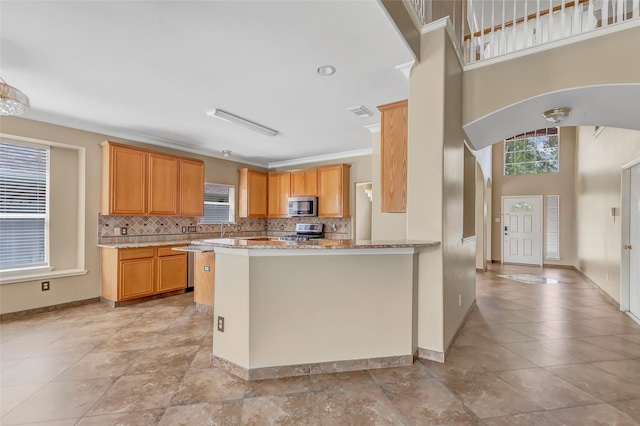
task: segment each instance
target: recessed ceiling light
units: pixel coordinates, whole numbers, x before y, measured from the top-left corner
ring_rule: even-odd
[[[318,68],[317,71],[321,76],[328,76],[332,75],[336,72],[336,68],[333,66],[329,65],[325,65]]]
[[[361,118],[364,118],[373,116],[373,113],[362,105],[359,105],[346,109]]]
[[[231,153],[231,151],[229,150],[222,150],[223,157],[225,158],[229,158]]]

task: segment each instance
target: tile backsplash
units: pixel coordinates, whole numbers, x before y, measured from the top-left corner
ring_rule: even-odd
[[[199,224],[199,217],[149,216],[128,216],[98,215],[98,243],[103,244],[109,244],[148,241],[167,241],[188,240],[220,237],[221,224]],[[226,234],[234,237],[264,235],[264,234],[276,236],[294,233],[296,223],[300,222],[313,223],[324,223],[325,238],[336,239],[351,239],[351,218],[322,218],[312,217],[310,218],[274,218],[270,219],[252,218],[242,218],[231,224]],[[116,227],[120,228],[127,227],[127,236],[116,235],[114,231]],[[182,227],[196,226],[196,232],[182,233]]]

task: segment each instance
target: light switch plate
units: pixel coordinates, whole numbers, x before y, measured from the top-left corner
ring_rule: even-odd
[[[210,266],[208,265],[204,265],[204,272],[210,272]]]

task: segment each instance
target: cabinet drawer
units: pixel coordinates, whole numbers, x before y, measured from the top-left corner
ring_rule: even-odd
[[[183,247],[187,245],[177,245],[175,246],[164,247],[160,247],[156,250],[158,250],[158,257],[166,256],[185,255],[186,255],[186,252],[173,251],[172,249],[175,247]]]
[[[119,260],[135,259],[146,258],[150,258],[154,257],[154,248],[150,247],[146,248],[142,248],[122,249],[118,250]]]

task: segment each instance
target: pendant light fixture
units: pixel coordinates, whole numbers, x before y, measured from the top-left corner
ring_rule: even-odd
[[[29,100],[27,96],[19,90],[9,85],[0,76],[0,115],[18,115],[23,113],[29,109]]]

